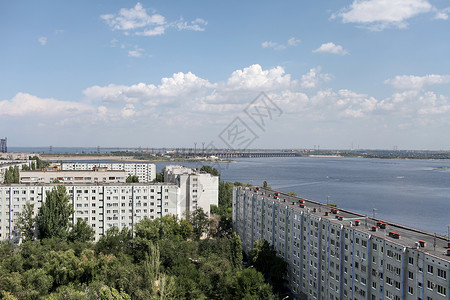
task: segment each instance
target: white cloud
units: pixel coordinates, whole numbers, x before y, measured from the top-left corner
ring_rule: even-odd
[[[450,7],[446,8],[441,10],[439,10],[435,8],[433,10],[434,14],[435,12],[435,17],[433,18],[440,20],[447,20],[449,19]]]
[[[183,19],[183,18],[179,18],[181,19],[177,22],[176,23],[177,28],[180,30],[188,30],[199,31],[203,31],[205,30],[205,26],[209,23],[208,22],[200,18],[195,19],[194,21],[188,22]]]
[[[136,48],[133,50],[129,50],[128,52],[128,56],[132,57],[136,57],[137,58],[142,56],[144,49],[140,48]]]
[[[165,18],[161,15],[158,14],[148,15],[146,10],[141,3],[137,3],[134,8],[128,9],[124,8],[120,9],[119,13],[115,14],[109,14],[101,15],[101,18],[112,28],[116,30],[131,30],[138,29],[149,26],[161,25],[166,23]]]
[[[314,53],[328,53],[340,55],[345,55],[349,54],[343,47],[339,45],[336,45],[332,42],[328,42],[330,43],[325,43],[323,44],[318,48],[312,51]]]
[[[280,44],[276,42],[270,41],[266,41],[261,44],[262,48],[272,48],[276,50],[283,50],[287,48],[288,47],[294,47],[298,45],[298,44],[302,41],[293,37],[289,39],[286,44]]]
[[[40,37],[39,36],[38,41],[42,46],[46,45],[47,42],[47,38],[45,37]]]
[[[319,65],[318,67],[310,69],[308,73],[303,75],[301,80],[300,87],[306,89],[313,89],[317,88],[324,82],[326,82],[332,79],[332,76],[329,74],[322,74],[321,72],[321,68]]]
[[[93,111],[93,107],[82,103],[57,100],[50,98],[41,98],[25,93],[18,93],[10,100],[6,100],[0,101],[0,116],[24,117],[25,116],[37,116],[76,115]]]
[[[445,84],[450,82],[450,75],[438,75],[430,74],[432,75],[420,76],[408,75],[396,76],[395,78],[386,80],[385,83],[390,85],[394,88],[400,90],[420,90],[426,86],[434,85],[439,84]]]
[[[174,74],[169,78],[161,78],[161,85],[157,85],[141,83],[129,86],[111,84],[103,87],[95,86],[86,89],[82,92],[90,99],[98,99],[106,103],[126,102],[129,103],[143,103],[154,106],[156,105],[168,103],[175,101],[180,97],[188,97],[197,92],[202,92],[203,89],[209,89],[213,87],[208,81],[198,77],[191,72],[185,73],[180,72]]]
[[[372,30],[382,30],[389,27],[403,28],[407,26],[407,20],[419,14],[426,13],[432,11],[433,7],[427,0],[354,0],[352,4],[347,8],[332,16],[332,18],[340,17],[343,23],[356,23],[364,26]]]
[[[112,30],[119,30],[124,31],[125,36],[132,34],[140,36],[154,36],[163,35],[168,27],[175,27],[181,30],[204,31],[207,24],[205,20],[198,18],[192,21],[186,21],[182,18],[174,22],[168,22],[165,17],[160,14],[155,13],[149,14],[142,4],[138,2],[134,7],[129,9],[125,8],[121,8],[117,14],[104,14],[99,17],[108,24]]]
[[[126,118],[130,118],[135,116],[136,114],[135,106],[134,105],[129,103],[130,104],[126,104],[124,108],[121,111],[121,113],[122,117]]]

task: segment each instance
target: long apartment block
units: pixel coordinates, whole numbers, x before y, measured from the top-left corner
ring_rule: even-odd
[[[404,226],[387,222],[317,202],[292,196],[274,191],[260,188],[236,187],[233,191],[233,229],[241,238],[244,251],[249,252],[254,242],[263,238],[273,245],[277,252],[288,264],[288,287],[298,299],[342,299],[397,300],[403,299],[426,300],[450,300],[450,242],[445,238]]]
[[[156,177],[156,168],[155,164],[151,163],[125,162],[114,162],[110,163],[106,162],[91,162],[87,163],[81,162],[63,162],[61,165],[61,169],[64,171],[74,170],[79,171],[87,171],[92,170],[95,168],[107,168],[108,171],[126,171],[127,175],[138,176],[140,182],[149,182],[153,181]]]
[[[134,225],[145,218],[153,219],[170,214],[182,217],[183,213],[180,203],[180,190],[177,185],[169,183],[156,184],[134,183],[112,183],[108,184],[64,184],[75,212],[70,219],[73,224],[79,219],[86,221],[95,231],[96,240],[101,236],[105,234],[108,229],[115,226],[121,229],[125,227],[133,229]],[[39,209],[46,198],[46,193],[54,188],[57,184],[45,183],[47,184],[22,184],[0,185],[0,240],[12,240],[17,241],[21,238],[17,228],[18,217],[27,203],[34,204],[34,212],[36,216]]]

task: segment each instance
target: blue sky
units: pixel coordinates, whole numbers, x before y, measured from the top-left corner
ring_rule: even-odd
[[[236,118],[256,137],[248,147],[287,148],[349,148],[422,149],[450,149],[450,19],[450,3],[442,0],[266,1],[19,1],[0,1],[0,83],[0,136],[8,136],[9,146],[104,146],[181,147],[203,142],[219,147],[225,147],[224,134]],[[266,118],[263,128],[245,113],[252,102],[263,91],[281,112]]]

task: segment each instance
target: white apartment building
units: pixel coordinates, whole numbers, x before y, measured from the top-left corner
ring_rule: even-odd
[[[146,184],[142,183],[113,183],[109,184],[64,184],[70,197],[75,212],[70,219],[73,224],[79,219],[85,220],[95,231],[96,241],[101,236],[105,234],[108,229],[115,226],[121,229],[125,227],[133,229],[135,224],[145,218],[154,219],[170,214],[181,217],[183,212],[179,204],[179,189],[175,184],[165,183]],[[58,184],[12,184],[10,185],[0,185],[0,240],[13,240],[17,242],[20,238],[17,229],[17,218],[28,201],[34,205],[35,216],[46,197],[46,193]]]
[[[239,187],[233,189],[233,230],[240,235],[244,251],[249,252],[255,241],[263,238],[273,245],[277,252],[288,264],[288,284],[292,293],[299,299],[341,299],[398,300],[403,299],[426,300],[450,300],[450,244],[446,238],[396,224],[391,224],[346,210],[332,208],[324,204],[264,189]]]
[[[190,168],[178,165],[165,166],[164,177],[165,182],[174,183],[178,185],[180,189],[180,204],[183,211],[192,211],[199,207],[203,208],[205,212],[209,215],[210,209],[210,205],[218,205],[218,193],[219,177]]]
[[[79,162],[64,162],[60,165],[62,170],[84,170],[82,171],[92,170],[95,168],[106,168],[110,171],[119,171],[123,170],[126,171],[128,176],[138,176],[140,182],[151,182],[155,180],[156,176],[156,168],[155,164],[151,163],[120,162],[115,162],[111,163],[105,162],[91,162],[87,163]]]
[[[107,171],[106,168],[95,169],[91,171],[80,171],[82,170],[72,171],[51,170],[45,171],[20,171],[19,178],[20,183],[52,183],[56,181],[60,183],[122,183],[126,182],[127,174],[124,170],[118,171]]]

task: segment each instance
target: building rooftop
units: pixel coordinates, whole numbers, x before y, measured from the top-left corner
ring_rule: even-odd
[[[267,199],[297,210],[307,212],[320,218],[330,220],[331,222],[347,226],[352,226],[354,229],[373,236],[385,239],[391,242],[407,248],[413,248],[447,261],[450,262],[450,256],[447,256],[447,249],[450,245],[447,237],[439,236],[421,230],[390,222],[385,221],[378,218],[373,218],[366,215],[335,207],[323,203],[310,200],[267,189],[258,187],[248,189]]]

